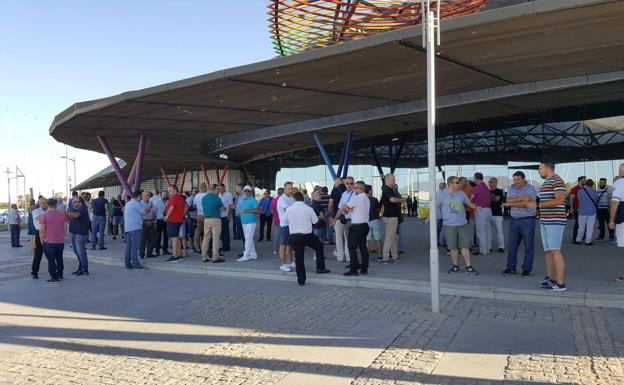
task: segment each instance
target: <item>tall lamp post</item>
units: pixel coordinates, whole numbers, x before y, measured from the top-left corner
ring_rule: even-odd
[[[436,107],[435,100],[435,46],[440,44],[440,6],[441,0],[435,1],[435,7],[432,7],[432,0],[421,0],[422,27],[423,43],[427,50],[427,100],[428,104],[427,113],[427,127],[428,171],[430,202],[429,218],[430,236],[430,269],[431,291],[431,311],[437,314],[440,310],[439,256],[439,251],[438,251],[436,203],[435,195],[436,191],[436,149],[435,126],[436,120],[435,111]]]
[[[74,187],[76,183],[76,159],[75,155],[73,158],[68,157],[67,150],[67,145],[66,147],[66,152],[65,156],[61,156],[62,159],[65,159],[66,167],[66,178],[65,183],[66,181],[67,194],[67,198],[68,196],[69,198],[70,194],[71,185],[70,184],[68,189],[68,186],[69,177],[68,174],[68,161],[71,161],[73,164],[73,177]]]

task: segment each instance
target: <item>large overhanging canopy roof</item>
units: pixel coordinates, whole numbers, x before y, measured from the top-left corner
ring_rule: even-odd
[[[273,158],[278,154],[287,163],[289,154],[298,154],[315,146],[311,133],[318,132],[325,144],[343,142],[346,132],[353,131],[356,150],[370,147],[371,138],[380,137],[380,141],[400,136],[415,144],[423,140],[426,128],[426,67],[420,27],[412,27],[338,45],[217,72],[103,99],[76,104],[56,116],[49,133],[59,141],[79,148],[102,152],[96,136],[105,136],[117,156],[128,161],[135,157],[139,134],[146,134],[151,140],[145,156],[144,178],[158,174],[160,167],[197,169],[201,161],[211,168],[229,162],[232,166],[247,164],[253,174],[268,170],[266,163],[281,165]],[[491,10],[447,20],[442,23],[442,44],[437,55],[438,137],[446,137],[547,123],[617,116],[624,112],[624,2],[613,0],[540,0]],[[481,163],[500,162],[500,153],[478,159]],[[400,167],[421,164],[406,157]],[[599,151],[592,151],[587,157],[598,156]],[[541,141],[542,148],[547,148],[550,143]]]

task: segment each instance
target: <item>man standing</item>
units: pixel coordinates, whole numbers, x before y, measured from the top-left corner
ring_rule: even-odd
[[[57,283],[63,279],[64,264],[63,263],[63,255],[65,236],[67,229],[67,217],[64,211],[57,208],[57,200],[51,197],[48,201],[48,208],[43,216],[41,217],[40,236],[43,243],[43,250],[48,262],[48,268],[50,277],[46,282],[53,283]]]
[[[146,205],[142,200],[142,191],[135,191],[132,196],[132,199],[128,200],[124,207],[124,219],[126,235],[125,258],[125,267],[128,269],[141,270],[146,268],[139,263],[138,255],[140,246],[141,235],[143,226],[143,216],[147,215],[152,210],[152,206],[151,202]]]
[[[447,247],[446,240],[444,236],[443,227],[443,219],[441,207],[438,205],[436,209],[436,215],[438,239],[438,246],[442,246],[447,248],[447,255],[450,251]],[[440,197],[443,191],[447,190],[447,185],[444,181],[439,184],[439,189],[436,193],[436,201],[439,201],[441,199]]]
[[[291,197],[293,193],[293,182],[286,182],[284,185],[284,193],[280,196],[276,205],[277,212],[279,216],[279,220],[280,232],[279,236],[280,240],[279,254],[280,260],[280,270],[284,272],[291,272],[293,267],[293,251],[289,241],[289,222],[285,215],[286,209],[293,204],[293,200]],[[286,265],[286,252],[288,255],[288,259],[290,263]],[[303,202],[303,196],[301,193],[301,198]]]
[[[203,221],[203,237],[201,250],[203,263],[211,261],[215,263],[225,262],[220,257],[219,250],[219,246],[222,228],[221,213],[227,210],[222,201],[215,193],[215,186],[209,185],[206,192],[203,196],[201,201]],[[209,253],[210,248],[211,252]]]
[[[554,171],[555,167],[553,163],[542,162],[539,167],[539,174],[544,180],[543,184],[539,191],[539,204],[540,228],[543,246],[545,251],[546,267],[547,275],[540,286],[545,289],[551,291],[563,291],[567,290],[564,278],[564,272],[565,266],[564,257],[561,252],[561,245],[567,219],[565,204],[565,183]],[[534,202],[527,202],[527,208],[536,208],[537,204]]]
[[[198,210],[194,203],[195,203],[195,199],[199,191],[198,187],[192,187],[191,191],[191,195],[186,199],[186,202],[188,207],[187,230],[188,237],[190,238],[190,244],[193,252],[200,253],[199,247],[195,247],[195,236],[198,225],[197,216],[198,218]]]
[[[490,191],[492,216],[491,217],[489,227],[494,226],[496,233],[497,243],[498,247],[497,251],[503,254],[505,250],[503,226],[503,209],[502,207],[504,198],[504,194],[503,190],[497,187],[498,179],[493,177],[489,179],[488,184]],[[493,237],[491,237],[492,243],[493,241]]]
[[[231,193],[226,190],[225,186],[222,182],[218,188],[219,196],[226,210],[221,211],[220,217],[222,222],[221,231],[221,236],[222,248],[219,250],[225,252],[230,251],[230,234],[229,225],[231,213],[231,207],[233,202],[233,198]]]
[[[459,181],[456,176],[451,176],[447,179],[448,185],[448,189],[440,192],[439,199],[436,203],[441,209],[443,221],[443,227],[447,244],[450,250],[452,262],[452,266],[448,272],[455,273],[460,271],[458,258],[460,252],[463,257],[465,264],[465,274],[479,275],[477,270],[472,267],[470,257],[470,248],[472,241],[464,206],[468,206],[477,212],[482,209],[472,202],[461,189]]]
[[[332,223],[334,223],[336,234],[336,257],[338,261],[350,263],[350,254],[348,244],[348,240],[351,223],[351,213],[342,211],[342,209],[351,199],[355,198],[355,189],[354,191],[355,183],[354,178],[349,176],[350,177],[345,178],[345,183],[346,189],[341,196],[337,209],[336,214],[333,219]]]
[[[470,233],[471,245],[476,245],[475,222],[474,210],[468,205],[464,206],[468,223],[468,228]],[[468,198],[472,201],[474,197],[473,190],[471,184],[466,177],[459,177],[458,182],[459,180],[460,189],[465,193]],[[476,255],[480,253],[478,249],[473,253]]]
[[[383,208],[383,221],[385,225],[385,238],[383,248],[383,255],[376,260],[384,263],[393,262],[399,259],[398,248],[398,222],[401,211],[401,205],[404,200],[395,188],[396,183],[394,174],[387,174],[384,179],[384,184],[382,187],[381,203]]]
[[[578,195],[580,190],[585,184],[586,180],[586,176],[581,176],[577,178],[577,184],[570,191],[570,199],[571,203],[570,214],[574,217],[575,221],[573,229],[573,238],[572,243],[576,242],[577,235],[579,226],[578,219],[578,214],[579,204]]]
[[[284,189],[280,187],[277,191],[277,197],[272,200],[270,204],[269,208],[272,214],[273,221],[274,227],[273,225],[274,230],[273,239],[273,254],[277,255],[279,250],[280,244],[280,223],[279,214],[277,210],[277,204],[280,198],[283,193]]]
[[[156,213],[153,204],[148,213],[142,217],[143,224],[142,225],[142,229],[139,253],[142,260],[146,257],[151,258],[157,257],[153,253],[154,240],[155,236],[155,227]],[[142,194],[142,208],[146,208],[150,202],[150,195],[148,191],[144,191]]]
[[[122,213],[123,206],[123,201],[121,195],[119,195],[115,198],[113,198],[112,203],[113,217],[112,221],[113,227],[113,235],[112,239],[116,239],[116,236],[121,233],[123,239],[125,237],[123,229],[123,211]]]
[[[260,213],[260,208],[258,207],[258,203],[254,195],[253,188],[248,185],[243,187],[244,198],[242,199],[242,203],[240,207],[240,218],[242,226],[244,238],[244,251],[242,256],[236,260],[240,262],[252,260],[257,260],[257,254],[255,248],[254,239],[257,222],[257,217]]]
[[[11,204],[10,209],[8,215],[8,219],[10,231],[11,246],[15,248],[16,247],[23,247],[20,243],[20,231],[21,219],[16,204]]]
[[[245,185],[242,183],[238,183],[235,188],[236,195],[236,199],[234,208],[233,235],[234,239],[244,240],[244,236],[242,226],[240,215],[240,211],[242,204],[243,200],[245,199],[245,195],[243,189]]]
[[[270,209],[270,205],[272,201],[269,190],[266,190],[263,197],[260,202],[260,222],[259,241],[263,241],[265,232],[264,230],[266,224],[266,235],[267,241],[271,241],[271,233],[272,213]]]
[[[86,242],[88,238],[90,226],[89,215],[86,205],[82,197],[77,196],[72,199],[72,203],[67,208],[67,215],[69,218],[69,231],[71,235],[71,243],[78,260],[78,269],[71,274],[78,276],[85,275],[89,275],[88,264],[88,260],[86,248]]]
[[[40,220],[45,213],[48,207],[47,199],[41,196],[38,198],[39,207],[33,210],[32,214],[33,220],[33,224],[35,228],[35,232],[33,246],[34,255],[31,270],[31,275],[33,279],[38,279],[38,275],[43,254],[43,250],[41,238],[40,234],[41,224]]]
[[[593,235],[598,203],[598,196],[597,192],[594,188],[594,183],[592,179],[588,179],[583,187],[579,190],[578,201],[579,199],[578,217],[579,227],[575,244],[582,244],[582,239],[585,238],[585,245],[589,246],[593,245]]]
[[[479,245],[479,251],[481,255],[487,255],[491,252],[492,238],[492,234],[491,219],[492,215],[490,190],[483,180],[483,174],[479,172],[474,174],[474,178],[476,185],[473,190],[474,197],[472,199],[476,206],[482,208],[475,213],[475,227],[477,238]]]
[[[537,192],[535,188],[525,180],[525,174],[521,171],[516,171],[513,175],[513,184],[509,187],[507,195],[507,200],[504,204],[505,207],[509,207],[511,217],[509,225],[508,234],[509,247],[506,268],[502,273],[506,275],[516,274],[517,254],[521,240],[524,246],[524,257],[522,267],[522,277],[529,277],[533,267],[536,208],[527,208],[527,203],[535,203],[537,196]]]
[[[333,218],[337,213],[339,207],[338,205],[343,194],[345,190],[346,192],[346,187],[342,178],[339,177],[335,179],[334,186],[331,191],[328,203],[329,218]],[[334,235],[337,231],[334,224],[330,224],[328,231],[328,238],[330,243],[334,242]],[[337,250],[334,250],[333,255],[338,258]],[[336,235],[336,241],[338,236]]]
[[[382,243],[383,237],[383,224],[380,218],[381,205],[379,201],[372,193],[372,186],[366,185],[365,191],[369,199],[369,220],[368,224],[369,228],[369,232],[367,236],[367,247],[370,251],[374,251],[380,255],[383,251],[383,247]]]
[[[413,201],[411,195],[408,195],[406,199],[407,214],[410,218],[413,214],[413,210],[412,212],[413,206]]]
[[[303,202],[303,194],[298,192],[294,194],[295,202],[287,208],[280,217],[280,222],[285,221],[289,224],[291,232],[289,235],[292,245],[295,251],[297,280],[300,286],[305,285],[306,277],[304,258],[305,246],[311,247],[315,251],[316,259],[316,270],[317,274],[326,274],[331,272],[325,268],[325,261],[323,245],[318,238],[313,233],[313,226],[319,219],[312,208]],[[289,190],[292,191],[292,183],[290,183]],[[285,191],[288,189],[285,184]]]
[[[624,248],[624,215],[622,215],[624,211],[624,163],[621,163],[618,169],[618,179],[614,182],[611,202],[610,207],[610,217],[608,226],[610,230],[614,230],[617,244],[617,247]],[[615,280],[619,282],[624,282],[624,276],[621,276]]]
[[[188,208],[185,197],[179,193],[177,187],[171,186],[169,189],[170,198],[165,207],[165,220],[167,223],[167,237],[172,240],[172,247],[173,255],[165,261],[167,262],[176,262],[182,260],[182,242],[180,232],[185,217],[188,211]]]
[[[365,191],[367,185],[362,181],[358,181],[355,185],[355,196],[341,207],[342,212],[351,214],[351,224],[348,236],[349,255],[351,256],[350,267],[348,272],[344,273],[345,276],[367,275],[369,263],[369,253],[366,244],[366,238],[369,231],[368,223],[370,214],[370,200]],[[362,263],[358,264],[358,257],[357,252],[358,248],[360,251]]]
[[[108,213],[106,209],[108,202],[104,197],[104,191],[98,191],[98,197],[92,203],[92,210],[93,216],[91,232],[91,249],[96,250],[96,239],[97,241],[99,250],[105,250],[104,243],[104,237]],[[69,210],[70,205],[68,205]]]
[[[202,200],[205,195],[207,191],[207,187],[206,183],[201,182],[199,186],[199,192],[195,195],[194,199],[193,204],[196,210],[197,220],[196,227],[194,235],[194,249],[201,253],[202,249],[204,229],[204,225],[203,223],[204,219],[203,210]],[[214,187],[212,190],[214,196]]]
[[[605,240],[606,231],[604,230],[608,227],[609,217],[609,211],[610,201],[612,197],[612,193],[611,189],[607,186],[607,182],[606,178],[601,178],[599,182],[599,187],[597,191],[598,197],[598,201],[597,218],[599,226],[599,233],[598,240]],[[609,241],[614,242],[614,230],[608,228],[609,237]]]
[[[166,255],[170,254],[168,250],[168,239],[166,229],[167,225],[164,219],[165,204],[162,198],[159,193],[159,190],[155,189],[153,192],[153,196],[150,198],[154,211],[156,215],[156,224],[154,240],[155,257],[160,255],[161,246],[163,251],[162,255]]]

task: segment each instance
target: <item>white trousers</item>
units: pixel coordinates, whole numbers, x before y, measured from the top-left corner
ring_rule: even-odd
[[[494,226],[496,233],[498,248],[504,249],[505,247],[504,239],[503,224],[503,216],[492,216],[490,220],[491,226]]]
[[[475,229],[479,246],[479,250],[481,254],[487,254],[490,252],[492,241],[492,229],[490,221],[492,213],[490,208],[483,208],[479,211],[475,210]]]
[[[347,242],[348,238],[348,234],[346,234],[346,226],[339,221],[336,221],[334,226],[335,232],[335,238],[336,250],[334,251],[334,255],[338,261],[346,260],[348,262],[350,261],[350,257]]]
[[[579,227],[576,240],[578,242],[582,242],[584,236],[586,244],[591,243],[593,240],[594,227],[596,215],[578,215],[578,221]]]
[[[257,256],[255,248],[254,238],[256,230],[256,223],[250,224],[242,224],[243,229],[244,239],[244,251],[243,256],[252,259],[257,259]]]
[[[618,247],[624,247],[624,223],[620,223],[622,224],[616,224],[615,232],[617,244]]]

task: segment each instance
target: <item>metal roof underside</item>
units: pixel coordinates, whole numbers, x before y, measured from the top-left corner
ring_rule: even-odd
[[[49,131],[56,140],[78,148],[102,152],[96,137],[105,135],[116,156],[130,162],[135,158],[139,134],[146,134],[151,141],[145,156],[144,178],[157,175],[162,164],[170,170],[185,168],[197,169],[201,161],[212,169],[226,163],[219,155],[227,154],[230,167],[245,164],[254,176],[275,171],[286,164],[297,163],[302,151],[309,155],[301,166],[321,163],[310,132],[319,132],[324,143],[330,145],[343,142],[346,133],[353,130],[357,152],[370,147],[370,143],[400,136],[416,146],[423,141],[426,129],[426,67],[420,27],[413,27],[321,49],[217,72],[103,99],[76,104],[57,115]],[[561,122],[580,121],[624,115],[624,0],[540,0],[442,21],[442,44],[437,54],[438,138]],[[400,167],[423,165],[418,157],[411,158],[408,151],[401,159]],[[482,155],[479,163],[500,163],[497,155]],[[552,143],[537,142],[542,151],[532,153],[537,161]],[[600,147],[579,151],[589,157],[600,156]],[[447,154],[446,160],[464,162],[466,157]],[[353,162],[371,163],[356,156]]]

